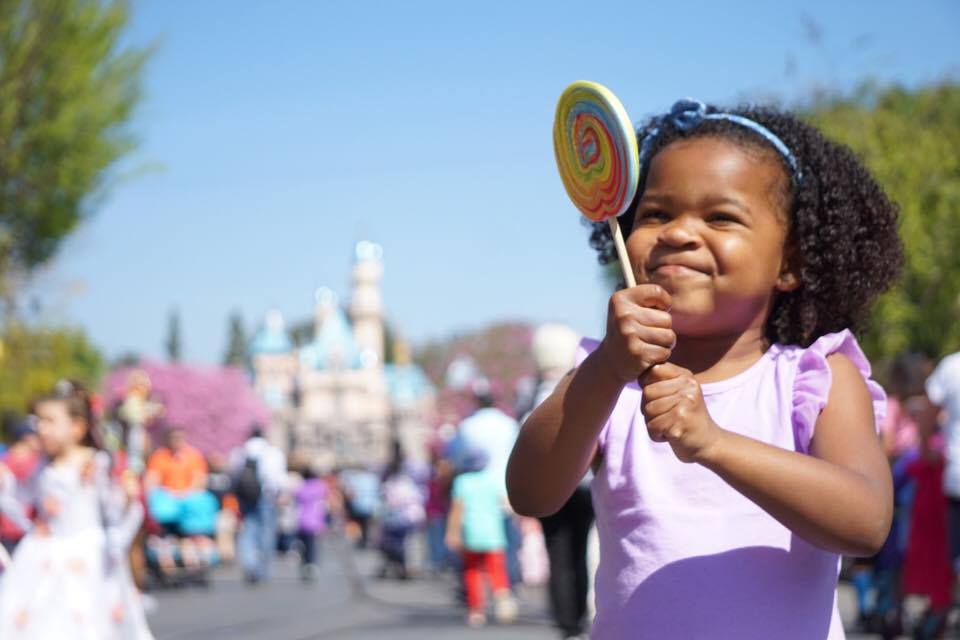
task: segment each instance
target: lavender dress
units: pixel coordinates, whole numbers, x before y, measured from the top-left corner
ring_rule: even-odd
[[[845,637],[835,602],[839,557],[805,542],[705,467],[679,462],[668,444],[650,441],[640,409],[641,390],[633,383],[625,388],[599,438],[604,461],[592,484],[601,552],[596,581],[596,616],[591,637],[601,639],[726,639],[831,640]],[[845,331],[820,337],[810,348],[776,345],[747,370],[727,380],[701,385],[710,416],[723,428],[789,450],[807,454],[817,418],[827,401],[832,376],[825,357],[840,352],[852,360],[867,382],[878,421],[886,407],[883,390],[869,378],[871,368],[851,333]],[[595,341],[583,340],[577,362],[598,346]]]

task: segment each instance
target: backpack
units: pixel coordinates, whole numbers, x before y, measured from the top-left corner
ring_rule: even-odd
[[[262,492],[262,488],[259,477],[258,470],[258,462],[256,458],[248,456],[245,461],[244,465],[234,483],[233,491],[239,503],[241,510],[246,511],[256,506],[260,499]]]

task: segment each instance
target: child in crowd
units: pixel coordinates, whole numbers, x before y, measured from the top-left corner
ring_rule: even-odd
[[[305,580],[312,580],[316,574],[318,537],[326,530],[327,506],[328,489],[326,483],[318,477],[312,468],[307,466],[302,473],[303,481],[295,491],[294,500],[298,514],[298,524],[297,537],[302,547],[301,560],[301,578]]]
[[[58,640],[65,638],[80,640],[145,640],[153,638],[146,624],[143,608],[132,581],[126,555],[143,517],[138,480],[129,472],[120,480],[112,478],[110,457],[98,447],[89,396],[79,383],[62,379],[53,391],[36,402],[37,427],[46,459],[33,487],[31,505],[35,511],[34,525],[17,547],[0,588],[0,637],[5,639]]]
[[[468,609],[467,622],[470,627],[480,627],[486,624],[484,582],[488,580],[494,599],[494,613],[497,620],[504,623],[513,621],[517,614],[517,606],[512,597],[506,568],[505,553],[507,542],[504,517],[508,510],[502,491],[503,480],[488,468],[486,453],[475,448],[462,453],[461,464],[467,470],[457,475],[453,482],[451,507],[448,519],[446,542],[448,548],[461,553]]]

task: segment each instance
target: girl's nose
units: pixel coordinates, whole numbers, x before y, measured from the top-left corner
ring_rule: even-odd
[[[691,245],[697,247],[700,243],[700,237],[695,228],[695,222],[688,216],[678,216],[662,227],[658,239],[659,242],[666,245],[677,248],[686,248]]]

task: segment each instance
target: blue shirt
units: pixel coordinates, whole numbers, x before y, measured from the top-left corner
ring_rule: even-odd
[[[504,498],[501,488],[501,479],[488,470],[463,473],[457,476],[453,483],[452,492],[453,499],[459,501],[462,506],[462,518],[461,523],[463,544],[466,551],[479,552],[496,551],[506,548],[507,542],[504,521]]]

